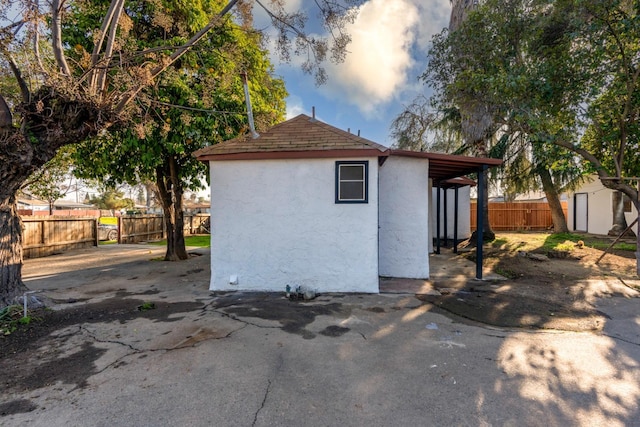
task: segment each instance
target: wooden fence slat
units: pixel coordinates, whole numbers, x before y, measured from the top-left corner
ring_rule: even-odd
[[[93,217],[32,216],[23,216],[22,220],[23,224],[23,257],[28,258],[33,258],[51,255],[55,253],[62,252],[67,250],[97,246],[98,242],[97,227],[97,218]]]
[[[94,246],[98,245],[98,229],[99,219],[94,217],[30,216],[22,216],[24,258],[36,258],[70,250]],[[118,217],[119,243],[136,243],[145,241],[158,240],[164,238],[164,220],[162,215],[137,215]],[[194,215],[185,215],[185,224],[184,231],[185,235],[198,234],[201,225],[209,218],[209,214],[196,214]]]
[[[494,231],[544,230],[552,228],[553,224],[550,209],[548,203],[544,202],[489,202],[489,221]],[[476,230],[476,215],[477,203],[472,201],[470,207],[470,222],[471,230]],[[564,214],[566,219],[567,213],[567,201],[561,202]]]
[[[134,215],[132,216],[125,216],[119,217],[120,225],[120,238],[119,243],[137,243],[145,241],[158,240],[165,238],[164,225],[164,217],[161,215]],[[184,216],[184,235],[198,234],[200,227],[210,216],[209,214],[190,214]]]

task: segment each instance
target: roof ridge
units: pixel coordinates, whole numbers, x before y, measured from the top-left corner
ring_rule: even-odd
[[[358,150],[363,152],[370,151],[379,155],[388,151],[387,147],[357,135],[351,133],[304,114],[300,114],[295,117],[277,124],[264,131],[254,139],[251,134],[247,134],[202,148],[194,153],[196,157],[245,153],[290,152],[319,152],[339,154],[342,150],[344,155],[348,151]]]

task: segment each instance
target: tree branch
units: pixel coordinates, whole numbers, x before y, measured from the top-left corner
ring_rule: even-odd
[[[110,62],[112,57],[114,44],[118,26],[123,10],[124,0],[119,0],[119,4],[116,5],[116,9],[111,23],[109,38],[107,40],[107,46],[104,55],[104,61],[108,63]],[[100,70],[97,84],[97,88],[99,93],[103,92],[106,84],[107,68],[105,67]]]
[[[188,51],[212,29],[216,26],[219,20],[223,17],[234,7],[238,0],[230,0],[228,4],[204,27],[197,33],[186,43],[175,51],[171,56],[167,58],[149,72],[148,81],[125,94],[116,107],[114,111],[116,113],[122,112],[131,101],[136,97],[139,92],[161,73]]]
[[[112,54],[113,42],[115,37],[116,31],[124,4],[124,0],[112,0],[109,8],[102,23],[98,39],[95,44],[91,57],[92,65],[92,69],[90,81],[90,93],[97,94],[103,90],[106,79],[106,75],[108,67],[97,67],[100,60],[100,53],[109,27],[111,27],[107,44],[107,50],[104,55],[103,59],[108,62]]]
[[[40,15],[39,0],[27,0],[26,6],[29,11],[28,21],[31,27],[32,34],[33,50],[35,59],[41,74],[46,74],[45,68],[42,59],[40,52],[40,35],[39,31]]]
[[[281,23],[283,26],[288,28],[298,36],[306,40],[306,35],[299,30],[293,25],[275,14],[268,8],[262,4],[261,0],[255,0],[258,5],[267,13],[271,20]]]
[[[30,99],[30,92],[28,87],[17,64],[14,59],[10,52],[3,49],[2,53],[9,65],[15,77],[20,88],[21,96],[23,102],[28,103]]]
[[[61,18],[60,13],[61,13],[64,0],[52,0],[51,6],[52,14],[51,32],[52,40],[52,45],[54,56],[62,74],[66,76],[70,76],[71,72],[66,60],[62,44],[61,23]]]

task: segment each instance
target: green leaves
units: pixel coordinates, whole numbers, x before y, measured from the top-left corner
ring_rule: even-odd
[[[493,121],[502,126],[501,131],[521,139],[523,135],[535,145],[526,153],[542,165],[564,176],[571,167],[581,166],[584,173],[596,170],[609,176],[637,176],[640,172],[638,156],[640,128],[638,124],[640,116],[640,21],[638,3],[625,0],[605,0],[596,2],[584,0],[487,0],[468,14],[467,18],[453,33],[444,32],[434,37],[429,66],[421,78],[436,90],[435,100],[439,109],[463,108],[480,103],[493,113]],[[591,166],[586,168],[572,160],[578,155]],[[634,190],[626,185],[625,192],[632,196]]]
[[[146,89],[138,100],[136,113],[131,121],[110,129],[109,133],[80,145],[75,159],[78,163],[78,173],[85,177],[104,179],[112,183],[125,182],[132,184],[146,180],[156,181],[157,170],[168,170],[170,161],[175,161],[179,169],[177,173],[184,189],[197,190],[201,187],[207,167],[191,155],[195,150],[239,135],[247,129],[244,94],[239,72],[247,71],[254,112],[258,126],[269,126],[284,118],[286,92],[282,81],[271,76],[272,68],[266,52],[260,48],[261,40],[258,34],[242,30],[231,21],[224,21],[182,58],[160,76],[156,84]],[[223,6],[219,0],[177,1],[128,1],[127,13],[134,24],[127,36],[127,43],[135,43],[135,50],[141,51],[159,46],[181,43],[186,33],[198,28]],[[77,8],[73,21],[90,34],[101,23],[96,19],[101,13],[91,13],[93,9],[100,9],[100,5],[82,3],[83,9]],[[92,48],[90,40],[78,40],[88,52]]]

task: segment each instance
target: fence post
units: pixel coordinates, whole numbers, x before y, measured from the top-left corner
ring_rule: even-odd
[[[99,218],[94,218],[93,221],[94,244],[96,247],[99,245],[99,228],[98,230],[99,222]]]
[[[41,228],[42,232],[41,243],[46,246],[48,242],[47,233],[49,227],[48,226],[48,221],[47,221],[43,219],[42,222],[42,226]]]

